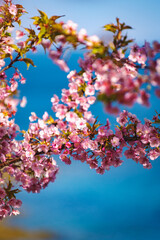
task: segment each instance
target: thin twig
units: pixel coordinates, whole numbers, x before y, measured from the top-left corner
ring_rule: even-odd
[[[0,164],[0,169],[4,168],[5,167],[10,165],[11,164],[16,163],[21,161],[21,159],[19,158],[15,158],[17,159],[10,159],[5,162],[1,163]]]
[[[9,65],[3,68],[0,72],[0,74],[7,70],[7,69],[11,68],[14,63],[17,62],[20,56],[20,54],[19,52],[15,59],[11,61]]]

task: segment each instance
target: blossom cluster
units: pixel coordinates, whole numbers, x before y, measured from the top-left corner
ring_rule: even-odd
[[[90,95],[96,95],[97,99],[104,102],[106,111],[109,113],[115,114],[119,113],[119,104],[129,106],[133,106],[133,104],[138,103],[149,107],[149,96],[150,98],[149,89],[154,86],[156,96],[160,98],[160,63],[159,61],[160,45],[156,40],[152,45],[145,41],[144,47],[140,47],[136,44],[133,45],[129,51],[129,55],[127,57],[124,53],[123,45],[116,48],[116,51],[111,51],[110,47],[103,42],[96,36],[88,36],[86,30],[82,29],[77,33],[77,24],[69,20],[67,23],[60,22],[62,29],[60,32],[62,34],[55,36],[55,43],[58,47],[54,50],[52,49],[50,40],[42,40],[43,47],[49,52],[49,56],[53,61],[54,63],[58,64],[61,69],[68,72],[69,68],[62,57],[66,47],[69,44],[74,46],[73,43],[82,44],[88,51],[85,53],[84,58],[79,60],[79,64],[82,70],[78,73],[74,72],[74,78],[80,76],[86,75],[85,80],[87,85],[87,89],[92,89]],[[72,37],[74,42],[67,41]],[[72,70],[70,74],[73,74]]]

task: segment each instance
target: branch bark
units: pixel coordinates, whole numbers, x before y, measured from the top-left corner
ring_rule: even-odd
[[[15,59],[11,61],[9,65],[3,68],[0,72],[0,74],[7,70],[7,69],[11,68],[14,63],[17,62],[20,56],[20,54],[19,52]]]
[[[17,159],[10,159],[5,162],[1,163],[0,164],[0,170],[5,167],[10,165],[11,164],[16,163],[21,161],[21,159],[19,158],[15,158]]]

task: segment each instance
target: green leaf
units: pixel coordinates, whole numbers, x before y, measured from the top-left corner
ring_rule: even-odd
[[[7,32],[6,31],[5,35],[10,37],[11,35],[11,33]]]
[[[36,16],[31,18],[31,19],[36,20],[32,23],[35,25],[38,25],[40,20],[40,17]]]
[[[18,45],[12,44],[10,46],[17,51],[20,49],[16,46]]]
[[[92,131],[92,127],[87,121],[86,125],[89,130]]]
[[[39,40],[37,44],[41,43],[42,39],[45,35],[46,31],[46,28],[44,27],[42,27],[38,35],[38,38]]]
[[[117,31],[117,26],[116,26],[113,24],[108,24],[104,26],[104,27],[106,31],[110,31],[114,33]]]
[[[21,60],[25,62],[27,66],[27,71],[29,67],[31,64],[33,67],[37,67],[33,64],[35,63],[30,59],[29,58],[25,58]]]
[[[117,95],[115,94],[111,94],[113,95],[107,96],[107,95],[103,93],[104,94],[100,94],[97,96],[97,100],[100,101],[104,102],[105,103],[109,103],[113,102],[117,100]]]
[[[10,53],[6,53],[5,56],[5,58],[10,58],[11,56],[11,54]]]
[[[78,116],[78,117],[82,118],[83,116],[81,112],[80,113],[76,107],[74,111]]]
[[[60,18],[65,16],[66,15],[56,16],[57,15],[50,17],[49,20],[51,20],[55,22],[56,20]]]
[[[16,4],[17,9],[18,8],[22,8],[23,10],[23,6],[19,4]]]
[[[35,35],[35,31],[33,29],[25,28],[26,31],[31,35]]]
[[[134,29],[130,26],[126,25],[122,28],[125,29]]]
[[[39,20],[41,18],[37,16],[33,16],[35,17],[31,17],[31,19],[35,20]]]
[[[40,10],[37,11],[40,13],[40,14],[42,18],[47,19],[48,19],[48,17],[46,13]]]
[[[19,25],[20,26],[21,26],[21,22],[20,18],[17,22]]]
[[[100,45],[98,46],[93,47],[92,52],[94,54],[98,54],[99,56],[103,55],[105,50],[104,46]]]

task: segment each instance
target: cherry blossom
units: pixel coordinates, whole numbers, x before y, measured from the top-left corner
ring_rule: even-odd
[[[120,113],[120,105],[132,106],[136,103],[149,107],[150,94],[147,92],[149,87],[154,89],[158,98],[160,94],[160,63],[159,59],[160,43],[155,41],[152,45],[146,42],[142,47],[135,44],[131,47],[129,56],[126,55],[124,46],[129,48],[127,40],[123,39],[123,33],[119,41],[115,29],[111,30],[114,25],[107,25],[113,34],[113,41],[107,45],[96,35],[88,36],[86,29],[77,30],[78,25],[70,20],[66,23],[62,22],[56,22],[57,16],[48,17],[44,12],[39,11],[40,16],[33,17],[35,30],[27,28],[23,31],[16,30],[16,40],[24,36],[24,41],[14,42],[14,24],[20,24],[20,17],[26,12],[22,5],[14,4],[10,1],[5,0],[0,10],[3,17],[0,21],[1,27],[0,47],[3,51],[0,55],[0,219],[13,215],[18,215],[22,202],[16,197],[21,188],[28,192],[38,193],[56,179],[59,170],[58,161],[62,161],[69,166],[75,159],[85,163],[99,174],[103,174],[112,167],[118,167],[122,165],[126,158],[132,160],[148,169],[152,167],[151,162],[157,159],[160,155],[160,114],[156,113],[152,120],[145,119],[142,123],[134,114],[124,110]],[[30,50],[34,52],[39,48],[39,44],[43,47],[53,62],[59,66],[61,70],[68,72],[68,87],[61,90],[61,96],[53,95],[51,103],[55,118],[51,116],[45,110],[41,118],[34,112],[30,113],[28,130],[24,131],[16,124],[14,117],[17,111],[17,106],[25,107],[27,100],[24,96],[21,101],[16,95],[20,84],[24,84],[26,80],[14,63],[23,62],[28,66],[35,66],[32,60],[25,56]],[[69,72],[69,68],[64,58],[66,47],[71,46],[76,49],[80,44],[86,50],[82,59],[78,60],[80,71],[73,70]],[[98,100],[103,102],[107,113],[120,115],[116,117],[117,127],[112,127],[107,118],[105,124],[98,123],[98,117],[93,115],[90,108]],[[121,32],[128,27],[117,20],[116,29]],[[14,71],[11,77],[9,77],[8,68]],[[60,160],[54,161],[54,155],[58,155]],[[6,57],[11,61],[8,65]],[[144,71],[141,75],[139,70]]]

